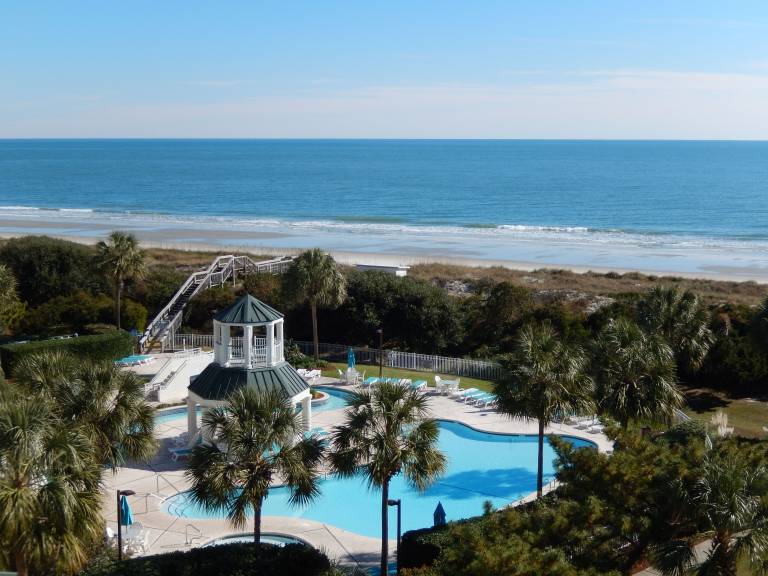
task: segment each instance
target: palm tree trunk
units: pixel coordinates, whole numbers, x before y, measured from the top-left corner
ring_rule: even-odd
[[[382,506],[381,510],[382,534],[381,558],[380,565],[380,574],[385,575],[388,573],[388,502],[389,482],[387,479],[382,486]]]
[[[317,305],[313,300],[310,304],[311,308],[312,321],[313,331],[314,355],[314,360],[316,364],[319,359],[319,339],[318,335],[317,314]]]
[[[16,551],[14,555],[14,560],[16,573],[20,576],[28,576],[28,568],[25,555],[20,551]]]
[[[261,521],[262,511],[263,499],[259,499],[257,504],[254,505],[254,543],[260,544],[261,532]]]
[[[115,297],[115,316],[116,324],[119,331],[121,328],[121,302],[124,283],[121,276],[116,280]]]
[[[537,497],[540,498],[543,492],[543,458],[544,436],[544,419],[539,416],[538,423],[538,460],[537,483]]]

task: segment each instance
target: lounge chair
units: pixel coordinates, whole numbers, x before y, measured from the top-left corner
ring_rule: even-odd
[[[364,379],[362,383],[363,387],[369,387],[374,385],[378,383],[379,382],[379,378],[375,377],[369,377],[365,379]]]
[[[481,406],[481,405],[485,408],[487,408],[496,404],[497,404],[498,400],[497,396],[494,394],[490,394],[486,397],[482,397],[476,400],[475,403],[476,406]]]
[[[475,392],[465,395],[462,398],[465,403],[468,403],[472,401],[476,398],[478,398],[486,395],[488,393],[477,390],[479,391]]]
[[[410,383],[410,388],[416,390],[421,390],[426,388],[428,383],[424,380],[417,380]]]
[[[462,389],[458,389],[450,394],[454,399],[461,400],[465,396],[472,394],[479,391],[478,389],[473,387],[474,388]]]
[[[173,448],[169,449],[171,460],[175,462],[184,461],[188,460],[191,456],[192,452],[192,448]]]
[[[468,401],[476,405],[478,405],[487,399],[495,398],[495,395],[485,392],[477,395],[473,395]]]
[[[581,430],[586,430],[600,423],[599,422],[596,417],[589,417],[591,418],[578,422],[574,427]]]
[[[596,434],[601,433],[605,430],[605,426],[602,424],[596,424],[586,429],[588,433]]]

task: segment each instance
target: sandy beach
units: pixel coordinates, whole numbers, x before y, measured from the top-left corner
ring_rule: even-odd
[[[41,234],[87,244],[94,244],[110,230],[123,229],[135,233],[145,246],[155,248],[281,256],[295,254],[306,248],[317,246],[329,251],[342,264],[410,265],[438,263],[472,267],[501,267],[524,271],[543,269],[563,269],[575,272],[618,273],[638,272],[648,275],[744,282],[768,283],[768,254],[709,251],[658,246],[647,248],[628,246],[594,246],[543,240],[533,241],[520,240],[500,246],[485,239],[445,239],[437,243],[430,237],[420,245],[417,238],[384,239],[375,235],[358,234],[349,239],[338,234],[302,233],[292,230],[228,228],[224,225],[203,227],[191,225],[164,226],[135,219],[128,221],[106,221],[46,218],[6,218],[0,219],[0,238]]]

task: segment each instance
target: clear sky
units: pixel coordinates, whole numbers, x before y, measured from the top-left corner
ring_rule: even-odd
[[[662,0],[395,1],[119,0],[5,0],[0,3],[0,137],[400,137],[413,138],[735,138],[768,139],[768,2],[764,0],[714,1]]]

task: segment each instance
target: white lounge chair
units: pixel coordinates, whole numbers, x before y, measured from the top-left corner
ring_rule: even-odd
[[[479,391],[477,388],[469,388],[463,390],[459,389],[452,393],[451,395],[454,399],[459,400],[463,400],[464,397]]]
[[[479,391],[463,396],[463,400],[465,403],[469,403],[474,401],[474,399],[479,398],[486,395],[488,393],[481,391],[477,390]]]

